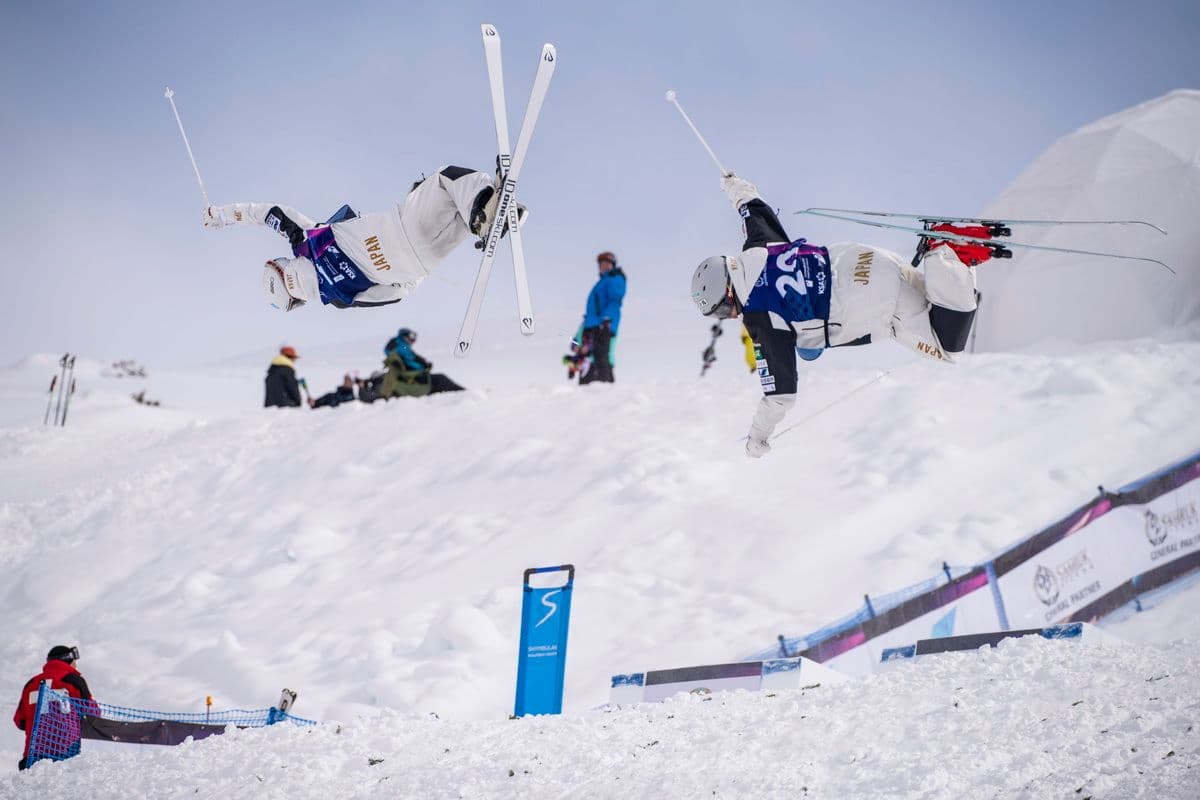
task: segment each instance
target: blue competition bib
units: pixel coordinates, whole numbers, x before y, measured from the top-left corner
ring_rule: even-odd
[[[317,272],[318,286],[322,303],[349,307],[357,294],[376,284],[363,274],[350,258],[337,247],[331,228],[324,226],[308,231],[306,242],[293,249],[296,255],[309,258],[313,263]]]
[[[745,311],[773,312],[789,323],[817,320],[828,320],[830,307],[831,275],[829,252],[826,248],[808,245],[803,238],[791,243],[768,246],[766,262],[744,306]]]

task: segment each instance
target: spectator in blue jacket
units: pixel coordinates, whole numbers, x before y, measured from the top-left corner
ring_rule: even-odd
[[[580,384],[596,381],[613,382],[613,351],[621,317],[621,308],[626,289],[626,276],[617,263],[616,255],[607,251],[597,255],[599,278],[589,294],[583,323],[575,339],[579,350],[590,355],[590,363],[587,370],[580,376]]]
[[[387,398],[402,396],[417,396],[450,391],[460,391],[464,388],[443,374],[432,372],[433,363],[412,350],[417,338],[416,332],[402,327],[395,336],[385,344],[385,366],[389,367],[381,388],[380,396]]]

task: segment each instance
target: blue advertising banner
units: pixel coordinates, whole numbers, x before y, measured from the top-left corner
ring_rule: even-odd
[[[514,716],[518,717],[530,714],[561,714],[570,608],[575,567],[569,564],[558,566],[525,569],[524,578],[521,628]],[[563,585],[550,588],[536,588],[530,585],[530,577],[535,574],[567,571],[567,582]]]

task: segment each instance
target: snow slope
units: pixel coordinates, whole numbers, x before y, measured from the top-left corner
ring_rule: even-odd
[[[607,798],[714,797],[895,798],[1194,798],[1200,787],[1200,730],[1195,719],[1200,680],[1194,669],[1200,650],[1196,643],[1157,650],[1050,642],[1038,638],[1002,643],[995,651],[949,654],[895,667],[868,680],[769,694],[684,695],[663,703],[512,721],[460,722],[383,710],[346,725],[245,731],[177,747],[95,753],[60,765],[38,765],[29,774],[0,778],[5,797],[238,797]]]
[[[943,563],[973,563],[1088,499],[1097,485],[1118,486],[1200,448],[1200,334],[1038,353],[977,355],[954,368],[918,359],[890,344],[830,355],[804,368],[801,400],[774,452],[759,463],[744,458],[740,442],[759,394],[755,379],[744,372],[736,335],[723,336],[715,370],[697,380],[707,325],[654,325],[634,301],[620,345],[616,386],[579,387],[565,383],[556,358],[571,315],[546,316],[545,335],[524,343],[497,331],[467,363],[447,357],[453,330],[425,332],[417,347],[472,390],[463,394],[315,411],[260,410],[262,373],[270,353],[195,370],[149,366],[146,380],[104,378],[100,361],[80,359],[78,395],[65,430],[40,426],[54,355],[32,356],[0,374],[0,664],[0,696],[13,698],[51,643],[79,643],[83,669],[101,700],[151,708],[197,711],[210,693],[220,707],[268,705],[285,685],[300,690],[297,714],[348,722],[349,749],[332,752],[289,787],[346,779],[363,794],[380,772],[357,768],[364,753],[432,753],[436,743],[461,741],[480,750],[449,765],[452,782],[435,783],[434,768],[388,772],[398,794],[503,794],[490,753],[521,753],[531,739],[508,739],[514,729],[569,750],[566,729],[580,742],[545,781],[563,789],[604,753],[608,717],[597,714],[613,672],[733,660],[770,643],[778,633],[803,634],[856,606],[862,597],[932,576]],[[932,712],[887,719],[896,729],[868,725],[888,696],[933,697],[939,690],[888,676],[821,694],[822,722],[794,748],[770,738],[801,702],[743,698],[678,711],[701,716],[672,730],[665,710],[628,711],[619,760],[646,797],[651,773],[633,754],[633,739],[697,738],[697,765],[736,745],[732,734],[759,721],[758,748],[727,773],[770,785],[756,767],[784,754],[795,776],[819,769],[813,784],[857,791],[847,759],[880,759],[912,773],[897,786],[921,796],[911,736],[929,737],[933,762],[970,755],[963,732]],[[1100,672],[1064,657],[988,661],[968,690],[991,718],[1033,742],[1041,729],[1031,709],[1069,685],[1112,711],[1147,668],[1181,673],[1193,645],[1151,646],[1132,647]],[[578,566],[563,720],[499,724],[511,709],[522,569],[566,562]],[[149,755],[107,754],[92,768],[85,759],[25,786],[103,780],[134,758],[154,758],[150,783],[184,773],[227,790],[249,775],[256,756],[231,752],[275,732]],[[302,352],[301,366],[316,391],[331,389],[344,369],[371,370],[386,332],[375,341]],[[1002,782],[1004,754],[972,768],[1002,796],[1060,788],[1028,743],[1011,750],[1021,777]],[[1094,732],[1068,742],[1063,774],[1114,790],[1137,759],[1102,749],[1114,773],[1084,770]],[[1130,723],[1132,733],[1166,743],[1196,701],[1196,684],[1184,682],[1162,715]],[[323,749],[335,734],[325,730],[279,743],[271,758]],[[754,789],[690,767],[682,759],[678,774],[729,795]],[[887,741],[881,750],[832,722],[841,713]],[[988,696],[986,682],[1009,677],[1016,707]],[[13,728],[0,738],[0,758],[16,763],[21,737]],[[1157,641],[1200,637],[1194,614]],[[144,387],[164,408],[137,407],[127,394]],[[357,717],[382,713],[389,731],[372,733]],[[887,370],[885,379],[841,401],[837,400]],[[705,717],[721,706],[734,722]],[[1048,687],[1022,685],[1044,674]]]

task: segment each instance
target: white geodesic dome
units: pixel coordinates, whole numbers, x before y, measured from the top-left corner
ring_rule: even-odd
[[[1166,237],[1140,226],[1073,226],[1015,229],[1013,239],[1036,244],[1148,256],[1171,264],[1177,276],[1151,263],[1015,250],[1012,261],[991,261],[979,267],[979,289],[984,295],[977,322],[976,350],[1008,350],[1052,340],[1087,342],[1150,336],[1200,320],[1200,90],[1178,90],[1092,123],[1057,141],[1010,185],[984,212],[985,217],[1077,219],[1143,219],[1168,230]]]

